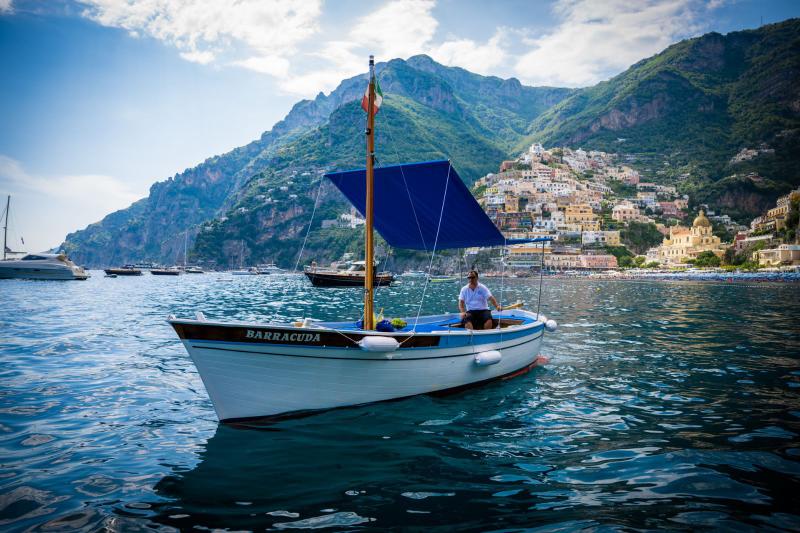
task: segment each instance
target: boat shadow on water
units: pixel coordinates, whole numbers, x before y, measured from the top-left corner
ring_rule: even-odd
[[[496,514],[495,503],[484,499],[492,489],[493,461],[477,461],[473,447],[484,431],[517,431],[528,422],[513,413],[527,412],[525,391],[534,387],[538,369],[524,377],[443,398],[427,396],[327,411],[310,417],[263,424],[220,424],[199,455],[199,463],[189,471],[177,468],[155,485],[156,494],[167,501],[154,505],[154,521],[182,529],[232,527],[236,529],[344,527],[362,525],[372,528],[423,527],[476,527],[487,524],[487,513]],[[460,509],[457,518],[453,513],[454,507]]]

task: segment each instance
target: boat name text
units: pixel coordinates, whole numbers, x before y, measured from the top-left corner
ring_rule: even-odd
[[[265,332],[247,329],[246,338],[251,339],[278,341],[301,342],[320,342],[320,334],[304,333],[271,332],[267,331]]]

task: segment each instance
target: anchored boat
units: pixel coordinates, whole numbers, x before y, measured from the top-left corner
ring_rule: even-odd
[[[377,229],[390,246],[434,252],[442,249],[509,244],[475,200],[448,160],[374,168],[374,120],[381,100],[376,99],[374,63],[370,57],[370,84],[362,105],[368,113],[366,168],[325,175],[365,217],[364,306],[363,321],[335,322],[306,321],[291,324],[212,321],[198,311],[194,319],[168,318],[190,355],[206,387],[220,421],[291,416],[315,411],[469,387],[496,379],[516,376],[543,362],[538,353],[545,331],[555,331],[556,323],[539,314],[517,308],[494,314],[496,329],[474,331],[463,327],[459,314],[407,317],[403,327],[395,330],[381,321],[381,332],[376,330],[373,306],[375,283],[373,248],[373,228]],[[549,239],[537,239],[524,242],[541,242]]]
[[[353,261],[349,268],[343,270],[330,268],[319,268],[315,264],[305,267],[304,273],[314,286],[321,287],[353,287],[364,286],[366,274],[365,261]],[[389,286],[394,280],[394,275],[389,272],[376,272],[373,276],[373,286]]]

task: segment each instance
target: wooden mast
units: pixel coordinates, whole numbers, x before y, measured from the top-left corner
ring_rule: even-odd
[[[373,185],[374,177],[374,122],[375,116],[374,112],[375,90],[374,56],[370,55],[369,62],[368,115],[366,134],[367,140],[366,174],[365,225],[365,287],[364,310],[363,329],[370,330],[375,328],[374,320],[373,301],[374,282],[373,217],[374,204],[373,199],[374,189]]]

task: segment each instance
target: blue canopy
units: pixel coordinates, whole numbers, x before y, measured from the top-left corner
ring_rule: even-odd
[[[399,165],[376,168],[374,174],[374,227],[392,247],[430,251],[434,249],[461,248],[477,246],[495,246],[513,243],[504,237],[482,209],[449,162],[444,160]],[[325,174],[357,209],[361,214],[365,215],[365,169]],[[536,242],[549,239],[515,240],[512,242]]]

